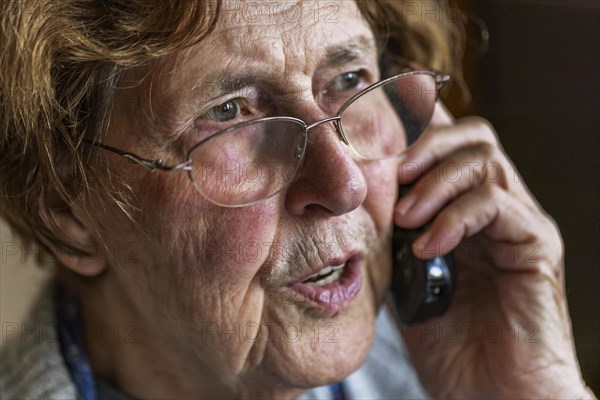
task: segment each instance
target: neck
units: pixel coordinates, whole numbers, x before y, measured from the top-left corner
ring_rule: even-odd
[[[251,377],[223,376],[216,373],[205,363],[196,357],[194,349],[181,344],[173,333],[178,327],[174,325],[159,329],[156,325],[158,319],[149,320],[149,316],[140,310],[110,276],[104,276],[82,290],[81,302],[85,339],[92,370],[96,378],[135,398],[192,398],[196,399],[211,398],[262,398],[295,399],[302,393],[303,389],[293,388],[286,388],[279,384],[275,384],[263,374],[255,374]]]

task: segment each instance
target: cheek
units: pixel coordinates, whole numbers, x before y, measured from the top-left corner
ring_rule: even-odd
[[[269,253],[268,243],[273,242],[278,225],[278,200],[267,201],[258,206],[239,208],[224,208],[213,205],[196,192],[187,178],[171,174],[154,174],[136,188],[139,200],[137,206],[141,209],[140,230],[131,227],[119,230],[112,240],[129,240],[138,243],[138,256],[133,263],[120,263],[116,269],[119,281],[149,325],[160,332],[174,320],[183,323],[178,342],[189,343],[197,341],[197,336],[204,333],[188,328],[201,329],[207,326],[220,326],[224,323],[237,323],[243,326],[249,321],[260,321],[265,295],[259,277]],[[237,358],[228,353],[246,354],[247,350],[236,350],[245,343],[234,344],[227,350],[211,341],[220,339],[217,335],[201,345],[204,358],[211,358],[216,368],[236,368]]]
[[[369,265],[367,274],[375,304],[382,304],[385,292],[388,287],[391,274],[391,238],[393,219],[393,209],[396,201],[397,191],[397,172],[398,164],[395,158],[388,160],[368,162],[363,164],[363,172],[367,180],[368,190],[367,196],[363,204],[365,209],[371,217],[375,225],[379,239],[370,254]]]
[[[211,215],[206,226],[207,234],[203,244],[198,243],[194,246],[201,246],[203,254],[203,267],[216,277],[218,277],[221,285],[232,287],[248,286],[255,277],[261,267],[269,256],[269,248],[275,237],[277,222],[273,216],[278,214],[270,205],[265,204],[257,207],[247,207],[243,209],[221,209]]]
[[[368,188],[367,196],[364,203],[365,208],[374,220],[377,229],[379,233],[383,233],[390,229],[393,215],[393,208],[396,202],[397,184],[397,171],[398,165],[395,159],[388,160],[365,162],[362,168],[367,182]]]
[[[262,203],[256,206],[240,208],[224,208],[212,204],[195,191],[186,176],[166,176],[146,187],[141,208],[145,216],[142,221],[143,230],[159,245],[152,249],[153,260],[161,260],[169,266],[160,268],[163,273],[176,274],[184,283],[192,279],[205,288],[214,291],[249,285],[268,256],[268,243],[272,242],[277,226],[277,205],[275,200]]]

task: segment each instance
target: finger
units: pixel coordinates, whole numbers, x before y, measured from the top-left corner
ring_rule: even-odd
[[[485,183],[463,194],[446,207],[435,219],[430,228],[413,243],[413,251],[417,257],[428,258],[450,252],[465,238],[483,232],[489,240],[501,243],[531,243],[536,242],[537,234],[540,228],[539,220],[523,205],[498,186],[493,184]]]
[[[411,146],[402,154],[399,175],[399,182],[402,184],[410,184],[422,174],[444,158],[461,149],[480,144],[487,143],[498,147],[498,142],[493,130],[487,121],[476,117],[470,117],[461,119],[456,125],[451,126],[447,126],[437,129],[429,129]]]
[[[461,150],[437,164],[418,180],[409,193],[402,197],[395,208],[395,222],[400,226],[408,228],[415,228],[423,225],[439,212],[440,208],[457,196],[466,191],[487,182],[494,183],[506,190],[508,189],[508,170],[509,165],[498,148],[486,143]]]

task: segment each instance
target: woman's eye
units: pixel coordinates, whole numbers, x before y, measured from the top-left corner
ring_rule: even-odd
[[[206,112],[203,117],[206,119],[218,121],[223,122],[232,120],[236,118],[240,111],[240,107],[237,101],[233,100],[230,100],[217,106],[213,107]]]
[[[360,81],[360,74],[354,71],[352,72],[347,72],[336,77],[330,84],[331,88],[337,91],[341,91],[353,89],[359,85]]]

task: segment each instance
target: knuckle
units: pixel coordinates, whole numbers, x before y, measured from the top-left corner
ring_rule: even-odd
[[[470,125],[475,131],[478,137],[482,140],[494,146],[498,146],[499,140],[496,132],[491,123],[487,120],[481,117],[475,116],[472,116],[463,118],[463,122]]]
[[[479,156],[482,160],[479,165],[476,172],[478,174],[477,177],[481,182],[494,183],[498,184],[504,188],[508,188],[509,184],[508,164],[503,154],[502,149],[487,142],[486,143],[480,144],[477,149]]]
[[[478,192],[487,199],[494,199],[499,202],[503,202],[505,199],[504,192],[501,188],[494,184],[486,180],[479,188]]]
[[[486,140],[485,142],[481,143],[477,146],[477,151],[486,163],[495,160],[498,153],[498,148]]]

